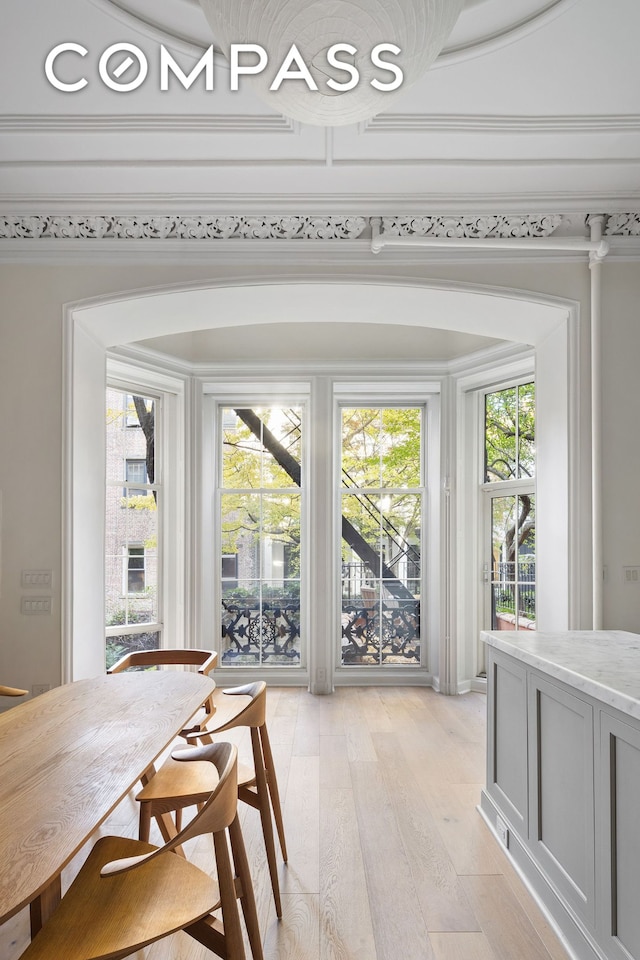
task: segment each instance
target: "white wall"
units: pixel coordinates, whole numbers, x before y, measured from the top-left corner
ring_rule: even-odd
[[[0,489],[2,493],[0,596],[0,675],[5,682],[29,688],[33,683],[59,683],[62,672],[60,602],[62,538],[62,358],[63,304],[112,292],[211,278],[214,270],[165,264],[161,267],[129,266],[94,267],[0,266],[0,288],[4,308],[0,322],[0,402],[3,415],[0,430]],[[640,356],[640,326],[636,321],[640,282],[636,264],[604,265],[605,351],[604,355],[605,441],[604,490],[605,553],[610,575],[605,587],[605,626],[639,630],[640,591],[621,582],[621,565],[640,562],[640,518],[636,494],[639,474],[637,361]],[[516,287],[582,301],[582,322],[588,317],[589,276],[585,264],[485,265],[412,268],[416,275]],[[29,617],[20,614],[20,570],[53,569],[53,615]],[[589,530],[587,517],[582,527],[584,550],[582,626],[589,626],[590,596]],[[589,488],[588,435],[588,380],[585,376],[581,407],[584,415],[581,434],[584,494]],[[219,275],[243,275],[240,266],[220,267]],[[385,266],[385,273],[408,275],[410,268]],[[587,337],[582,336],[581,357],[588,370]]]
[[[603,356],[603,478],[604,500],[603,504],[605,584],[604,593],[604,622],[607,627],[640,633],[640,582],[627,583],[624,578],[623,566],[640,566],[640,272],[637,265],[607,265],[604,271]]]

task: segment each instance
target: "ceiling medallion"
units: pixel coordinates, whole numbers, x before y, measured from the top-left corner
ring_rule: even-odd
[[[436,66],[476,56],[512,41],[536,29],[581,0],[465,0],[460,16],[436,62]],[[198,57],[211,43],[216,43],[198,0],[165,0],[161,4],[156,0],[89,0],[137,31]]]
[[[423,76],[438,55],[458,19],[465,0],[397,0],[391,5],[384,0],[280,0],[199,0],[212,33],[231,65],[231,90],[240,88],[240,76],[233,86],[237,70],[246,75],[246,85],[271,108],[295,120],[316,125],[337,126],[357,123],[379,114]],[[239,67],[238,45],[247,45],[243,66]]]

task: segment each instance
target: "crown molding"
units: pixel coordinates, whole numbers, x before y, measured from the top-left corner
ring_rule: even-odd
[[[101,134],[123,135],[131,133],[172,135],[233,133],[238,134],[300,134],[301,123],[277,114],[247,114],[159,115],[155,116],[130,114],[126,116],[113,114],[47,115],[32,114],[20,115],[0,116],[0,134],[7,135],[46,135],[51,134],[71,136],[94,133]]]
[[[85,263],[170,263],[209,264],[213,261],[231,263],[281,263],[283,255],[300,265],[307,263],[333,265],[370,263],[372,255],[370,218],[359,216],[325,217],[303,216],[108,216],[0,215],[0,263],[35,262],[58,264]],[[536,251],[535,240],[550,237],[559,230],[564,238],[587,239],[586,218],[562,215],[455,215],[442,216],[382,217],[383,233],[391,237],[429,237],[436,240],[434,248],[385,248],[384,258],[387,263],[410,264],[472,262],[476,263],[557,262],[584,262],[584,253],[572,250],[550,250],[542,244]],[[640,257],[640,213],[609,214],[605,231],[610,247],[609,257],[621,261],[637,261]],[[473,249],[473,240],[530,238],[532,245],[525,253],[520,249],[486,250],[486,245]],[[462,238],[471,242],[462,250],[448,245],[448,241]]]
[[[436,133],[533,134],[607,134],[640,133],[640,115],[541,115],[537,116],[509,115],[444,115],[389,113],[385,112],[359,124],[359,132],[364,135],[388,133],[417,133],[432,134]]]
[[[88,133],[111,133],[115,135],[128,133],[161,134],[253,133],[300,134],[302,124],[278,114],[166,114],[154,116],[147,114],[77,114],[8,114],[0,117],[0,134],[11,135],[29,134],[84,135]],[[412,114],[385,112],[359,124],[357,133],[367,136],[371,134],[457,133],[512,134],[607,134],[640,133],[640,115],[544,115]]]
[[[501,343],[449,360],[363,360],[343,359],[322,361],[312,360],[307,361],[293,360],[269,364],[269,372],[265,373],[264,364],[258,361],[248,361],[203,362],[183,360],[169,354],[136,344],[129,344],[111,348],[107,352],[108,357],[133,362],[155,372],[169,372],[175,375],[192,377],[202,380],[217,378],[233,379],[239,376],[253,376],[266,380],[279,380],[284,376],[291,377],[293,372],[300,379],[321,375],[333,375],[338,378],[379,375],[382,379],[395,379],[399,376],[411,375],[421,377],[440,378],[451,375],[459,376],[480,366],[494,365],[500,362],[534,356],[536,350],[528,345],[509,343]]]
[[[0,193],[0,213],[5,216],[158,216],[202,216],[204,211],[216,211],[215,216],[269,216],[298,215],[302,209],[310,216],[335,216],[335,211],[348,209],[350,216],[369,216],[476,215],[514,214],[543,215],[555,212],[585,216],[594,210],[623,215],[640,208],[640,185],[637,190],[626,192],[583,191],[579,192],[480,193],[458,192],[452,197],[438,192],[358,193],[237,193],[229,191],[218,193],[182,193],[174,195],[158,192],[136,194],[115,192],[101,194],[91,193]]]

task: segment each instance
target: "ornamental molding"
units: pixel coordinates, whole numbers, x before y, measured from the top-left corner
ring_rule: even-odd
[[[445,66],[497,50],[505,45],[521,39],[549,23],[575,5],[580,0],[510,0],[466,0],[461,14],[447,43],[435,62],[434,67]],[[161,4],[148,0],[89,0],[92,4],[134,31],[193,57],[199,57],[211,43],[217,49],[216,40],[203,17],[198,0],[166,0]]]
[[[141,215],[114,216],[105,214],[88,216],[78,215],[64,216],[52,215],[0,215],[0,241],[48,241],[47,246],[53,242],[86,241],[102,241],[115,248],[119,241],[175,242],[237,241],[369,241],[372,235],[371,218],[364,216],[287,216]],[[442,249],[446,249],[448,239],[542,239],[550,237],[558,231],[566,237],[589,238],[585,218],[559,214],[522,216],[482,214],[470,216],[449,215],[429,216],[384,216],[376,222],[381,224],[381,237],[428,237],[442,240]],[[607,237],[632,239],[640,237],[640,212],[607,215],[604,233]]]
[[[361,236],[367,225],[365,217],[314,217],[292,216],[277,217],[193,216],[182,217],[172,216],[117,217],[109,216],[56,216],[0,217],[0,240],[196,240],[355,240]]]
[[[640,115],[633,114],[615,115],[515,115],[413,114],[385,112],[359,124],[359,132],[363,134],[400,133],[462,133],[554,134],[568,135],[590,133],[595,134],[640,133]]]
[[[414,217],[382,217],[382,234],[388,236],[419,236],[426,237],[479,239],[492,238],[542,238],[551,236],[563,222],[563,215],[550,215],[539,217],[495,216],[462,217],[432,216]]]
[[[640,236],[640,212],[635,213],[619,214],[609,216],[605,232],[606,236],[632,237],[636,237]]]
[[[203,134],[299,134],[301,124],[277,114],[255,114],[157,115],[132,115],[123,116],[115,114],[91,115],[54,115],[31,115],[12,115],[0,117],[0,135],[46,135],[50,134],[86,137],[88,133],[109,134],[114,136],[136,133],[172,135]]]

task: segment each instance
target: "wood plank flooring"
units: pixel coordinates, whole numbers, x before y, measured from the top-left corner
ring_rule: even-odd
[[[298,687],[268,689],[269,728],[283,803],[290,863],[279,865],[284,919],[276,921],[257,811],[242,805],[242,822],[254,883],[266,960],[565,960],[568,956],[476,810],[484,780],[485,696],[476,692],[452,699],[423,688],[340,688],[330,697],[314,697]],[[134,955],[139,960],[207,960],[213,955],[181,932]],[[26,910],[0,929],[0,958],[17,960],[27,944],[28,918]],[[99,832],[136,836],[137,805],[130,795]],[[209,837],[194,841],[186,854],[204,869],[212,869],[212,845]],[[250,757],[249,741],[245,731],[230,731],[243,759]],[[88,847],[64,873],[63,890],[68,885],[87,853]]]

